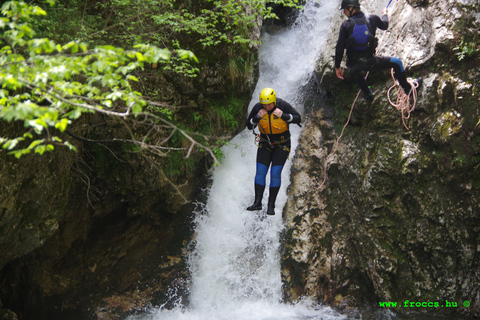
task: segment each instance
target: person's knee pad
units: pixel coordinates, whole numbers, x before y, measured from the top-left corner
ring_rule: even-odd
[[[257,163],[255,181],[255,183],[260,185],[265,186],[266,182],[266,176],[268,171],[268,167],[260,163]]]
[[[401,59],[394,57],[393,57],[389,60],[393,63],[397,65],[398,65],[399,69],[400,72],[404,72],[405,71],[404,68],[403,64],[401,60]]]
[[[271,176],[270,187],[280,187],[281,183],[281,174],[283,167],[284,166],[273,166],[271,170]]]

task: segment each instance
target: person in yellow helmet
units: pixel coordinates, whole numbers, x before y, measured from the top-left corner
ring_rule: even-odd
[[[275,201],[281,185],[281,173],[285,163],[288,158],[291,147],[289,125],[292,123],[299,124],[301,121],[301,116],[288,102],[276,97],[275,91],[271,88],[264,88],[260,94],[260,102],[254,105],[247,119],[247,125],[248,129],[253,130],[258,126],[260,133],[260,140],[257,152],[257,160],[256,173],[254,182],[255,198],[254,203],[246,209],[252,211],[261,210],[263,195],[266,185],[266,176],[269,168],[271,164],[270,174],[271,174],[267,212],[268,215],[274,215]]]

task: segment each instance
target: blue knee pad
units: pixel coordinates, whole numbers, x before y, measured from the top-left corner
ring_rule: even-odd
[[[405,71],[401,59],[394,57],[393,56],[390,60],[391,62],[396,64],[399,65],[401,73]]]
[[[266,177],[268,169],[268,167],[260,163],[257,163],[256,174],[255,179],[255,183],[260,185],[265,186],[266,182]]]
[[[280,187],[281,183],[281,174],[283,167],[284,166],[273,166],[271,170],[271,176],[270,187]]]

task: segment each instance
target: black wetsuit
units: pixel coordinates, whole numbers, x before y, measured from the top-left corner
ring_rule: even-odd
[[[279,119],[272,115],[274,110],[278,108],[283,111],[281,119],[284,121],[282,130],[286,128],[286,130],[280,133],[270,133],[274,130],[267,128],[264,133],[260,132],[261,137],[257,151],[255,185],[255,203],[261,202],[266,183],[266,177],[268,170],[271,164],[271,175],[269,193],[269,207],[274,208],[274,204],[281,184],[281,173],[285,163],[288,158],[291,146],[289,124],[294,123],[299,124],[301,121],[301,116],[288,102],[277,98],[276,106],[264,117],[271,117]],[[263,104],[257,103],[252,109],[247,119],[247,127],[251,130],[255,129],[261,120],[257,113],[263,108]]]
[[[359,11],[354,13],[353,17],[343,22],[341,26],[335,53],[335,68],[339,68],[344,55],[344,51],[347,50],[347,67],[353,75],[357,84],[364,93],[370,92],[367,81],[365,78],[365,71],[394,68],[395,76],[406,93],[410,92],[412,86],[407,82],[405,71],[402,62],[399,58],[379,56],[374,56],[375,52],[375,46],[370,50],[359,52],[348,46],[348,38],[352,35],[355,25],[352,19],[362,19],[366,17],[363,12]],[[383,14],[381,18],[376,15],[368,15],[367,22],[370,27],[369,29],[374,37],[377,29],[386,30],[388,27],[388,16]]]

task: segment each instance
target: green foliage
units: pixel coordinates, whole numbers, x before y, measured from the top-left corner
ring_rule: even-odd
[[[245,109],[245,105],[250,100],[247,98],[240,98],[233,95],[225,96],[223,100],[219,103],[212,103],[209,107],[209,126],[206,132],[215,132],[217,128],[227,128],[231,130],[237,128],[239,124],[239,121],[244,121],[245,119],[244,115]]]
[[[477,43],[472,41],[473,42],[469,42],[464,39],[461,39],[460,44],[456,47],[454,49],[456,52],[457,50],[456,55],[459,61],[461,61],[467,58],[474,57],[476,57],[478,53],[479,49],[477,47]]]
[[[90,49],[86,43],[79,41],[72,41],[64,45],[59,44],[47,38],[35,38],[35,33],[30,22],[33,16],[42,16],[47,13],[38,6],[28,5],[20,1],[9,1],[3,4],[1,11],[0,28],[4,30],[0,50],[0,119],[4,121],[22,121],[27,132],[19,137],[0,137],[0,145],[18,158],[33,151],[40,154],[54,149],[54,145],[63,145],[74,150],[72,145],[52,133],[62,132],[85,112],[100,112],[110,116],[124,117],[141,113],[147,104],[140,93],[132,89],[131,83],[139,81],[131,72],[144,67],[145,63],[156,63],[171,60],[172,51],[145,44],[138,44],[131,51],[108,45],[94,47]],[[177,50],[178,59],[197,60],[193,53],[185,50]],[[27,140],[33,141],[28,145]]]
[[[195,77],[199,71],[198,59],[190,49],[197,49],[205,61],[218,63],[218,59],[211,54],[220,55],[227,51],[226,65],[233,85],[240,83],[251,67],[251,58],[241,58],[239,52],[248,52],[249,45],[259,43],[248,36],[260,17],[272,18],[271,7],[266,7],[265,0],[192,0],[188,1],[172,0],[122,0],[98,1],[69,0],[68,5],[60,3],[54,9],[42,4],[53,5],[53,0],[47,0],[38,5],[28,4],[22,1],[6,1],[1,8],[0,26],[3,35],[0,39],[0,121],[15,121],[24,123],[25,130],[17,135],[7,133],[0,137],[0,146],[17,157],[33,152],[42,154],[59,146],[75,149],[65,138],[64,132],[85,113],[101,113],[108,117],[116,117],[125,120],[141,116],[143,121],[164,125],[172,131],[180,130],[190,143],[209,152],[215,158],[215,152],[192,138],[175,123],[172,109],[149,101],[143,95],[151,96],[149,92],[139,92],[139,88],[146,89],[138,72],[146,68],[155,72],[179,76]],[[226,100],[222,105],[208,107],[206,114],[196,114],[193,118],[194,123],[201,123],[203,131],[213,132],[219,123],[231,129],[236,128],[244,112],[243,103],[232,103]],[[142,150],[149,148],[164,157],[167,146],[147,146],[143,144],[134,144]],[[270,2],[291,6],[298,6],[298,0],[275,0]],[[210,125],[210,130],[205,130],[205,123]],[[218,51],[215,47],[221,45],[223,49]]]
[[[191,34],[196,34],[199,42],[205,47],[218,45],[223,42],[229,44],[249,44],[257,41],[251,40],[248,36],[248,31],[252,29],[258,16],[265,18],[274,18],[275,16],[271,11],[271,7],[266,7],[265,0],[249,0],[245,1],[229,0],[205,0],[206,8],[200,9],[189,8],[181,5],[181,1],[171,0],[167,0],[162,3],[171,10],[152,16],[153,22],[162,27],[169,29],[174,34],[182,33]],[[281,4],[288,7],[298,7],[298,0],[274,0],[268,2]]]
[[[98,44],[111,44],[127,48],[139,43],[148,43],[171,49],[187,48],[194,51],[206,60],[210,59],[214,55],[221,52],[212,48],[220,45],[232,52],[247,52],[251,44],[259,44],[258,40],[251,39],[249,33],[257,23],[259,17],[268,18],[276,17],[266,5],[266,0],[248,0],[244,1],[232,0],[193,0],[189,1],[181,0],[121,0],[100,1],[96,0],[87,2],[80,0],[70,0],[68,6],[60,7],[50,10],[51,18],[35,21],[35,24],[43,35],[52,39],[68,42],[75,39],[80,39]],[[182,74],[193,75],[199,70],[184,59],[174,60],[175,56],[162,64],[164,70]],[[298,7],[298,0],[274,0],[268,2],[281,4],[288,7]]]

